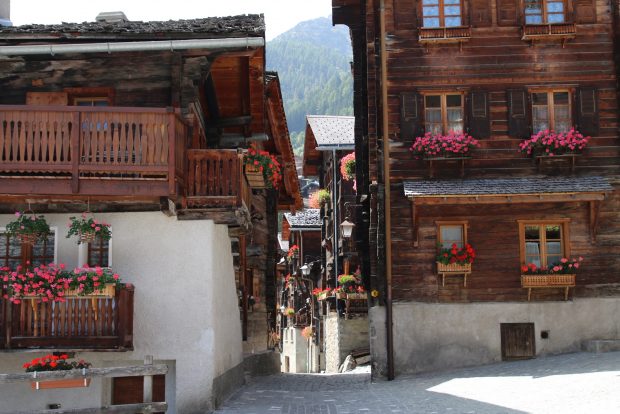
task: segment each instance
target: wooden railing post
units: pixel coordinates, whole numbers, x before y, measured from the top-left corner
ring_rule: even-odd
[[[118,346],[121,348],[129,349],[133,348],[133,321],[134,299],[134,286],[129,285],[117,290],[118,304],[117,315],[118,319],[117,326]]]
[[[72,115],[71,144],[71,162],[72,166],[71,189],[74,194],[79,192],[79,172],[80,150],[79,140],[80,136],[81,122],[81,112],[73,112]]]
[[[145,375],[143,378],[143,403],[151,403],[153,400],[153,375]],[[146,355],[144,359],[144,366],[153,366],[153,355]]]
[[[175,155],[176,143],[177,131],[176,114],[173,112],[168,115],[168,129],[167,127],[169,145],[168,146],[169,151],[168,158],[168,172],[169,194],[172,195],[176,194],[176,159]]]

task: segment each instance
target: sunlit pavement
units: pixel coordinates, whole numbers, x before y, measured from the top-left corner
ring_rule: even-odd
[[[378,381],[371,383],[368,374],[316,375],[299,375],[291,374],[257,378],[227,401],[218,413],[294,414],[405,413],[509,413],[573,414],[620,413],[620,352],[602,354],[582,353],[540,358],[532,360],[500,363],[485,366],[412,376],[401,376],[393,381]]]

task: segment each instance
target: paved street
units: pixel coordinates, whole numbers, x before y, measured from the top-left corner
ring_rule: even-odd
[[[384,381],[370,382],[369,374],[314,375],[290,374],[258,378],[235,394],[218,412],[223,414],[244,413],[292,414],[413,413],[508,413],[575,414],[620,413],[620,352],[599,354],[582,353],[542,358],[524,361],[498,363],[492,365],[414,376],[402,376],[391,382]]]

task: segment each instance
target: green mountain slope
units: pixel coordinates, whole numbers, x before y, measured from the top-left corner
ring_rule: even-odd
[[[330,18],[319,18],[301,23],[267,43],[266,51],[267,57],[267,69],[279,72],[286,115],[295,153],[299,155],[302,151],[305,125],[305,116],[309,114],[330,115],[353,115],[352,87],[353,83],[350,69],[351,47],[348,29],[343,26],[332,26]]]

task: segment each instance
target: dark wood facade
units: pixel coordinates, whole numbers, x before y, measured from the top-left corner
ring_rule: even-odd
[[[542,222],[568,220],[566,242],[571,255],[585,257],[583,268],[577,275],[576,297],[609,296],[618,293],[620,263],[614,255],[620,247],[620,224],[617,213],[620,201],[620,144],[618,130],[617,48],[619,7],[616,0],[609,5],[593,1],[565,1],[564,23],[539,26],[526,24],[524,2],[520,0],[461,1],[462,33],[442,26],[437,34],[425,27],[421,0],[385,0],[386,50],[380,50],[380,1],[334,0],[334,24],[347,24],[351,29],[354,48],[355,112],[356,124],[356,156],[369,175],[358,175],[358,194],[372,196],[365,210],[371,216],[369,256],[378,258],[372,262],[373,288],[385,290],[384,266],[391,266],[394,301],[457,302],[490,301],[527,301],[527,291],[520,286],[520,245],[518,220],[537,220]],[[415,138],[425,133],[425,95],[453,93],[461,96],[465,130],[479,140],[481,145],[464,164],[464,179],[516,177],[576,176],[604,176],[614,188],[601,203],[597,218],[593,221],[590,203],[567,198],[553,202],[522,203],[515,199],[495,204],[459,203],[444,198],[433,205],[417,205],[414,219],[411,200],[404,196],[403,182],[430,179],[429,161],[414,159],[408,150]],[[574,167],[563,161],[540,165],[535,160],[520,153],[518,145],[532,134],[532,92],[560,90],[569,92],[570,124],[592,137],[586,150],[575,161]],[[439,221],[466,221],[468,240],[479,252],[466,288],[461,280],[438,281],[435,260]],[[391,209],[391,259],[384,256],[384,232],[382,139],[385,135],[389,141]],[[460,167],[455,160],[435,165],[436,179],[458,178]],[[535,300],[559,300],[563,297],[551,289],[535,293]],[[382,120],[383,101],[381,94],[383,86],[387,88],[387,125]],[[381,74],[381,57],[387,58],[387,73]],[[591,238],[592,226],[597,227],[596,238]]]

